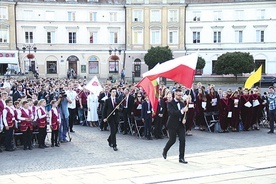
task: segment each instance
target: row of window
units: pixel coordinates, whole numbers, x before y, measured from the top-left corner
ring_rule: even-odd
[[[217,11],[212,11],[213,21],[220,21],[224,20],[223,11],[221,10]],[[243,20],[245,19],[245,15],[244,10],[235,10],[234,17],[235,20]],[[192,20],[189,21],[201,21],[201,19],[203,16],[201,11],[193,11],[192,14]],[[256,12],[255,17],[256,15],[256,19],[261,20],[265,19],[265,9],[257,9]],[[229,19],[229,13],[225,13],[225,17],[228,17]]]
[[[161,44],[161,30],[151,30],[150,35],[150,44]],[[179,36],[178,30],[168,30],[168,44],[178,44],[179,40],[178,34]],[[133,44],[143,44],[143,30],[133,30]],[[0,28],[0,43],[8,43],[8,30],[3,29],[2,31]],[[56,43],[56,38],[54,30],[49,32],[47,32],[47,43],[51,44],[52,43]],[[243,31],[241,30],[235,30],[235,43],[242,43],[243,41]],[[265,34],[264,30],[256,30],[256,42],[264,42],[264,38]],[[213,34],[213,43],[221,43],[221,39],[222,35],[221,31],[214,31]],[[68,32],[68,43],[77,43],[77,33],[75,32]],[[118,33],[116,32],[110,32],[109,38],[110,43],[117,44],[118,42]],[[25,43],[34,43],[34,39],[33,32],[25,32]],[[89,43],[94,43],[94,44],[98,43],[98,32],[90,32]],[[197,31],[193,31],[193,43],[201,43],[200,40],[201,36],[201,32]]]
[[[150,22],[161,22],[162,16],[162,10],[158,9],[151,9],[150,12]],[[132,12],[133,22],[143,22],[144,20],[144,10],[140,9],[134,9]],[[168,15],[168,22],[179,22],[179,10],[177,9],[169,9],[167,13]],[[219,21],[223,20],[223,11],[219,10],[218,12],[217,10],[212,12],[213,20],[215,21]],[[235,10],[234,19],[237,20],[244,20],[245,15],[244,10]],[[192,20],[190,21],[201,21],[202,13],[201,11],[193,11],[192,14]],[[0,19],[8,19],[8,14],[7,7],[0,7]],[[259,20],[265,19],[265,9],[257,9],[256,12],[256,19],[261,19]],[[97,12],[89,12],[89,21],[93,22],[97,22],[99,17]],[[46,11],[45,13],[45,17],[47,17],[47,20],[56,20],[55,11]],[[67,20],[70,21],[76,21],[76,12],[74,11],[68,11],[67,14]],[[112,22],[116,22],[118,21],[118,17],[117,12],[109,12],[109,21]],[[23,15],[25,19],[32,19],[34,14],[33,10],[24,10],[24,15]],[[225,15],[225,16],[229,17],[229,14]],[[83,13],[81,16],[83,17]]]
[[[99,74],[99,61],[95,60],[88,62],[88,73],[91,74]],[[49,74],[57,74],[57,61],[46,61],[46,73]],[[109,73],[119,73],[119,61],[109,61]],[[31,61],[31,63],[29,60],[25,60],[24,64],[24,68],[26,73],[32,70],[29,68],[33,66],[32,62],[36,62],[35,61]],[[85,70],[82,70],[81,73],[86,73],[86,66],[84,67],[81,68],[85,68]]]
[[[57,43],[56,40],[56,32],[54,31],[50,31],[46,32],[47,43],[52,44]],[[115,32],[113,31],[109,33],[109,43],[112,44],[117,44],[118,42],[118,32]],[[77,32],[68,32],[68,43],[72,44],[77,43]],[[25,32],[25,43],[34,43],[34,37],[33,32],[27,32],[29,31]],[[90,32],[89,41],[89,43],[94,43],[94,44],[98,43],[98,32]],[[0,41],[1,39],[1,35],[0,36]],[[1,30],[0,32],[1,33]]]
[[[242,43],[243,41],[243,31],[241,30],[236,30],[235,33],[235,43]],[[256,30],[256,42],[264,42],[264,30]],[[213,43],[221,43],[221,31],[214,31],[213,34]],[[193,34],[193,43],[200,43],[200,32],[194,31]]]

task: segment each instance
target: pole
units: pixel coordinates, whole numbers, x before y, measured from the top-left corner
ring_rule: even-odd
[[[106,122],[110,116],[116,111],[114,110],[118,110],[116,109],[120,106],[119,105],[123,104],[121,103],[128,97],[126,97],[112,110],[111,113],[105,118]]]
[[[184,125],[186,122],[187,110],[184,114],[184,116],[182,122]],[[190,96],[191,92],[191,90],[190,88],[188,96]],[[186,109],[188,107],[189,103],[187,103],[185,107]]]

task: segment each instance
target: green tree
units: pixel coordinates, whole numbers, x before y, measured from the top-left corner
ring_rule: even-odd
[[[237,81],[237,75],[240,74],[244,73],[248,73],[252,72],[255,68],[255,65],[253,57],[250,53],[238,52],[234,52],[230,53],[228,52],[224,54],[222,54],[219,58],[218,56],[217,62],[215,66],[215,70],[217,74],[233,74],[236,78]]]
[[[149,49],[147,54],[145,55],[144,60],[147,65],[149,70],[153,68],[157,63],[162,63],[164,62],[172,59],[172,53],[171,49],[167,46],[163,47],[158,46],[156,47],[151,47],[151,49]]]
[[[206,63],[204,59],[205,58],[203,58],[199,56],[198,59],[196,69],[203,69],[204,68]]]

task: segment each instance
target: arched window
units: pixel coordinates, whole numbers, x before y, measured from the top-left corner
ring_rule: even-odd
[[[116,55],[112,55],[109,59],[109,73],[119,73],[119,62],[120,58]]]
[[[98,74],[99,72],[99,61],[98,57],[94,56],[91,56],[89,59],[89,74]]]

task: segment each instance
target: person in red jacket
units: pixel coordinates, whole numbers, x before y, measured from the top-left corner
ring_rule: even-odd
[[[47,124],[46,120],[48,112],[47,112],[45,108],[46,106],[46,100],[42,99],[43,100],[39,100],[38,105],[39,106],[37,110],[37,119],[38,133],[39,131],[38,138],[39,148],[43,149],[49,147],[45,144],[45,140],[47,133]]]
[[[228,128],[229,127],[231,120],[232,116],[232,112],[230,110],[230,100],[229,100],[227,92],[223,92],[223,96],[220,100],[219,107],[219,119],[222,131],[222,133],[230,132],[228,130]]]
[[[53,146],[59,147],[58,140],[58,136],[59,128],[61,120],[60,117],[60,113],[57,107],[58,105],[57,101],[56,100],[52,100],[51,102],[52,108],[49,112],[49,123],[52,131],[51,136],[51,147],[55,147]]]
[[[34,119],[32,111],[29,109],[29,105],[28,101],[23,101],[22,104],[22,108],[19,115],[18,119],[21,120],[20,130],[23,134],[23,140],[24,150],[28,150],[26,149],[32,150],[32,146],[31,145],[32,139],[33,123],[33,119]]]
[[[7,99],[6,102],[5,100],[6,106],[3,111],[3,121],[5,128],[5,145],[6,151],[14,151],[15,149],[13,147],[12,143],[13,137],[13,133],[15,121],[15,117],[14,112],[12,108],[13,103],[11,99]]]

